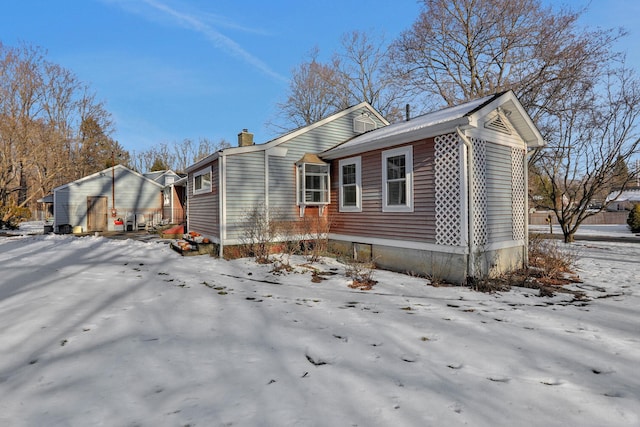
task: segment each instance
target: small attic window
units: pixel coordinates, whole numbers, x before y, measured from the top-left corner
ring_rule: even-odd
[[[377,128],[377,124],[366,112],[358,116],[353,119],[353,126],[354,132],[359,133],[364,133],[368,131],[373,130]]]
[[[484,127],[491,130],[509,135],[513,134],[512,133],[512,129],[506,116],[503,112],[499,111],[495,113],[494,117],[489,119],[485,124]]]

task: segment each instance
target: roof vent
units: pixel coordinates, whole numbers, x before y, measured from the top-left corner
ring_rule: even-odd
[[[364,133],[368,131],[373,130],[377,128],[377,123],[370,117],[368,113],[362,113],[361,115],[354,118],[353,121],[353,129],[355,133]]]
[[[512,129],[507,119],[502,113],[498,112],[495,116],[487,121],[484,126],[485,128],[509,135],[513,134],[512,133]]]

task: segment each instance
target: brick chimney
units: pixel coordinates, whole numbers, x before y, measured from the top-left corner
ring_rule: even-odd
[[[238,135],[238,146],[241,147],[250,146],[254,145],[253,138],[253,134],[248,132],[248,129],[243,129]]]

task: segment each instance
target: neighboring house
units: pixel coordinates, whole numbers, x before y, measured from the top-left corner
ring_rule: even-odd
[[[171,170],[164,170],[145,173],[142,175],[164,186],[163,195],[163,207],[162,218],[167,222],[173,224],[182,224],[186,219],[186,174],[180,174],[176,173]]]
[[[617,191],[612,192],[606,199],[606,202],[610,202],[607,207],[607,211],[617,211],[632,210],[634,205],[640,203],[640,188],[631,188],[633,189],[628,189],[621,192]]]
[[[53,228],[55,233],[68,233],[72,231],[92,232],[97,231],[113,231],[126,228],[135,229],[162,222],[163,194],[164,185],[146,177],[122,165],[112,167],[58,187],[53,190],[53,209],[54,219]]]
[[[545,141],[513,93],[509,91],[391,125],[387,124],[367,103],[359,105],[265,144],[223,150],[188,168],[189,215],[188,228],[206,235],[222,247],[242,243],[242,216],[259,202],[286,219],[320,216],[330,218],[329,237],[333,245],[360,254],[367,254],[382,268],[411,272],[457,283],[464,283],[469,278],[504,272],[525,266],[527,257],[527,149],[542,146]]]

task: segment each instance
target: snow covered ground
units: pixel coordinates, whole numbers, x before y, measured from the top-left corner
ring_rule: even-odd
[[[22,235],[0,237],[0,426],[363,426],[640,426],[640,277],[637,266],[640,255],[639,243],[578,242],[569,246],[579,257],[579,274],[585,283],[575,285],[589,295],[587,301],[575,301],[568,294],[539,298],[537,291],[521,288],[498,294],[483,294],[460,287],[433,287],[424,279],[375,270],[376,286],[370,291],[350,290],[343,266],[329,258],[311,266],[302,258],[294,258],[295,273],[274,274],[271,265],[258,265],[248,259],[228,261],[207,257],[181,257],[161,241],[111,240],[96,236],[28,235],[26,226]],[[311,281],[312,267],[327,273],[319,284]]]

